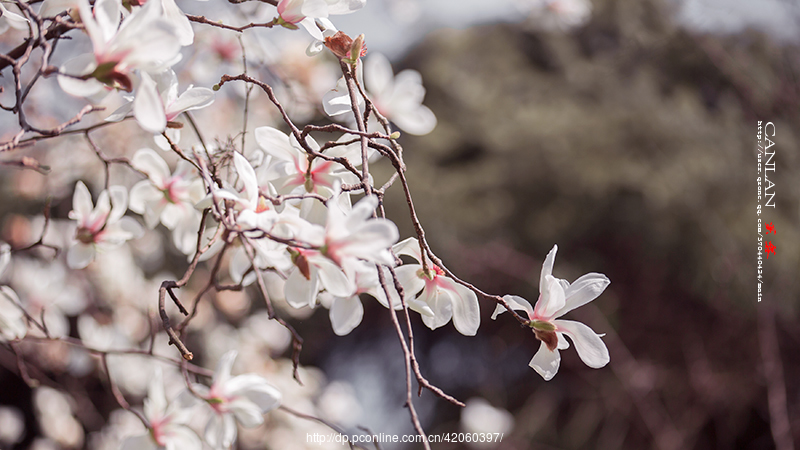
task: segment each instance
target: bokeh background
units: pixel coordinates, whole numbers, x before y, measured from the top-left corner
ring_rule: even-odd
[[[527,365],[540,343],[509,317],[489,318],[494,306],[484,301],[478,337],[463,337],[450,325],[432,332],[413,316],[416,350],[424,374],[435,385],[462,400],[481,398],[496,409],[471,407],[472,415],[425,392],[416,401],[427,433],[506,429],[502,443],[481,448],[518,449],[794,449],[800,442],[800,324],[798,320],[799,184],[800,66],[798,7],[788,2],[662,1],[594,0],[589,20],[569,30],[545,27],[513,2],[369,1],[364,10],[335,23],[352,35],[366,32],[368,49],[391,56],[396,70],[411,68],[421,72],[427,92],[425,101],[440,122],[427,137],[402,136],[409,177],[418,212],[434,251],[462,278],[493,294],[515,293],[535,302],[542,260],[554,243],[560,245],[553,275],[572,281],[586,272],[603,272],[613,281],[601,298],[569,314],[605,336],[612,362],[600,371],[586,367],[572,349],[562,352],[561,370],[547,383]],[[336,338],[323,311],[293,318],[305,342],[301,364],[322,369],[319,379],[338,387],[330,394],[341,411],[329,414],[349,429],[401,434],[413,433],[404,405],[405,377],[400,348],[386,312],[375,302],[365,302],[365,321],[348,336]],[[764,262],[764,296],[757,304],[756,137],[758,120],[776,127],[776,207],[767,218],[774,223],[776,253]],[[3,169],[2,240],[23,242],[26,215],[42,209],[29,184],[46,182]],[[26,448],[40,434],[29,388],[17,377],[13,355],[0,349],[0,403],[15,405],[25,412],[27,431],[15,448]],[[223,321],[238,326],[260,307],[236,296],[214,299]],[[387,194],[387,210],[405,237],[414,234],[400,189]],[[116,407],[99,382],[67,376],[89,393],[102,417]],[[149,275],[181,265],[180,258],[167,253],[146,270]],[[65,217],[71,207],[67,191],[54,205],[54,217]],[[238,116],[241,96],[217,101]],[[323,121],[318,105],[302,111],[310,121]],[[188,342],[198,348],[211,343],[198,332]],[[436,450],[474,448],[453,443],[435,445]],[[391,167],[377,164],[376,178],[387,177]],[[106,420],[97,418],[85,433],[101,429]],[[267,120],[269,113],[254,108],[254,120]],[[197,113],[214,130],[213,117]]]

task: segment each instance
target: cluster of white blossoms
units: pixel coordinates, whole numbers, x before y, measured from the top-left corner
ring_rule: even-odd
[[[491,319],[508,310],[524,310],[528,317],[513,316],[532,330],[541,347],[529,364],[547,381],[556,374],[569,336],[581,359],[592,368],[604,367],[610,358],[601,336],[582,324],[559,317],[599,296],[610,283],[603,274],[590,273],[571,283],[551,276],[556,247],[547,255],[540,280],[540,296],[535,307],[519,296],[492,296],[455,277],[434,254],[416,218],[404,176],[400,132],[418,135],[431,133],[438,121],[423,101],[426,92],[419,72],[407,69],[395,75],[387,58],[375,52],[366,56],[365,35],[352,39],[336,29],[329,17],[360,10],[367,0],[284,0],[252,4],[246,20],[265,20],[238,27],[183,13],[174,0],[44,0],[37,13],[0,2],[0,33],[33,31],[32,22],[84,32],[93,50],[67,60],[57,69],[58,85],[67,93],[94,104],[115,105],[98,123],[79,130],[106,168],[103,185],[94,170],[82,168],[78,150],[63,159],[64,148],[53,147],[54,185],[72,195],[56,194],[60,217],[46,218],[39,242],[29,246],[0,243],[0,341],[13,350],[23,368],[26,356],[40,354],[44,370],[81,377],[96,371],[107,377],[120,407],[135,412],[140,421],[129,427],[120,420],[95,436],[92,448],[153,449],[230,449],[251,433],[239,430],[270,427],[271,431],[292,428],[266,414],[289,403],[311,413],[321,410],[322,377],[305,374],[319,385],[298,396],[288,378],[304,370],[293,352],[292,361],[278,358],[291,345],[297,351],[302,340],[282,316],[299,317],[326,308],[335,335],[347,335],[364,321],[364,302],[376,301],[391,314],[411,310],[431,331],[451,324],[463,336],[477,335],[481,322],[481,300],[497,306]],[[247,112],[257,69],[244,63],[246,53],[274,73],[331,73],[314,66],[327,64],[344,76],[300,81],[305,91],[263,88],[280,114],[276,123],[263,114],[256,129],[241,128],[211,142],[202,138],[218,125],[228,132],[231,100],[214,92],[230,81],[224,77],[212,89],[190,74],[217,65],[243,70],[237,80],[251,82],[245,90],[231,90]],[[41,388],[36,395],[59,405],[56,409],[38,408],[47,438],[69,448],[81,446],[84,436],[68,394]],[[280,51],[271,52],[258,37],[224,40],[210,34],[256,28],[305,29],[306,61],[293,69]],[[398,228],[383,212],[383,194],[396,181],[405,185],[417,235],[402,240]],[[175,358],[174,344],[186,360],[194,356],[182,347],[185,333],[196,333],[202,361],[219,361],[215,374],[196,365],[180,377],[176,365],[187,371],[186,362]],[[97,129],[114,130],[123,121],[136,121],[147,141],[120,139],[111,144],[89,137]],[[589,14],[575,1],[546,1],[548,10],[565,14],[572,24]],[[170,252],[190,265],[182,280],[158,269]],[[222,110],[207,131],[196,124],[189,113],[213,105]],[[340,124],[295,126],[296,116],[323,112]],[[368,168],[388,161],[397,171],[379,188]],[[248,316],[249,286],[257,286],[268,310]],[[164,303],[168,293],[183,315],[177,328]],[[511,419],[479,404],[480,410],[511,428]],[[214,42],[213,51],[194,49],[196,32],[200,41]],[[30,128],[21,132],[38,132],[41,139],[57,138],[61,130],[46,133]],[[144,407],[131,407],[120,396],[139,397]],[[190,122],[194,146],[179,133]],[[270,448],[298,448],[276,437]],[[241,375],[231,376],[238,349],[240,360]],[[312,97],[311,107],[294,109],[303,97]],[[337,60],[313,56],[327,47]],[[195,296],[188,312],[178,297]],[[172,365],[173,371],[162,370],[153,360]],[[204,298],[210,291],[216,295],[213,307]],[[467,415],[473,429],[479,421],[474,413]],[[154,325],[157,308],[164,330]],[[195,273],[207,280],[187,282]],[[57,71],[49,65],[44,76]]]

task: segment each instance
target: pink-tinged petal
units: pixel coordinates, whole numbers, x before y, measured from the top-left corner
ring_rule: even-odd
[[[423,104],[413,109],[396,113],[390,118],[399,128],[408,133],[414,135],[425,135],[431,132],[437,126],[437,119],[433,112]]]
[[[476,334],[480,324],[480,314],[479,303],[476,294],[469,289],[449,279],[445,279],[439,286],[449,291],[452,304],[452,318],[455,328],[462,334],[466,336],[473,336]]]
[[[547,275],[552,275],[552,272],[557,251],[558,247],[555,244],[554,246],[547,255],[543,265],[540,277],[540,285],[539,283],[540,291],[541,295],[545,286],[545,279]]]
[[[176,116],[181,112],[199,109],[209,106],[215,101],[215,94],[211,89],[199,87],[192,87],[179,96],[177,100],[168,107],[168,115]]]
[[[251,165],[244,156],[237,152],[234,152],[233,156],[234,164],[240,179],[244,185],[246,199],[251,203],[249,207],[254,208],[258,200],[259,193],[258,184],[255,172]]]
[[[519,296],[513,295],[506,295],[502,298],[509,304],[509,306],[513,309],[517,311],[525,311],[530,319],[533,315],[533,308],[528,301]],[[491,317],[494,321],[498,315],[507,311],[507,310],[502,304],[498,304],[495,309]]]
[[[115,186],[110,186],[108,190],[111,204],[111,209],[108,216],[107,223],[114,223],[120,220],[124,215],[127,210],[128,196],[127,190],[124,186],[114,185]]]
[[[87,221],[92,213],[93,207],[91,195],[88,189],[84,183],[79,180],[76,184],[75,190],[73,196],[73,209],[69,216],[72,220],[77,220],[80,226],[86,221]]]
[[[551,380],[556,374],[560,365],[560,354],[558,349],[550,351],[545,343],[541,342],[539,350],[530,361],[529,366],[532,368],[543,377],[545,381]]]
[[[314,38],[318,40],[323,40],[324,36],[317,26],[313,18],[309,17],[305,17],[300,21],[296,23],[298,25],[302,27]]]
[[[69,248],[67,255],[67,263],[70,268],[75,269],[82,269],[86,267],[94,260],[95,254],[95,249],[93,244],[86,244],[79,242]]]
[[[284,288],[284,295],[287,302],[291,306],[295,308],[301,308],[305,306],[314,307],[317,295],[319,291],[319,280],[316,270],[310,270],[310,279],[306,279],[299,269],[295,269],[289,276],[286,281]]]
[[[405,299],[415,298],[417,294],[425,288],[425,281],[419,277],[418,272],[422,269],[421,265],[415,264],[405,264],[395,269],[398,280],[403,288]],[[387,282],[392,280],[387,278]],[[390,286],[392,290],[394,289]]]
[[[151,433],[145,433],[147,434],[127,438],[122,442],[121,446],[121,450],[158,450],[159,446],[155,443],[150,434]]]
[[[145,173],[156,186],[160,187],[164,187],[167,181],[170,177],[170,172],[169,167],[162,157],[152,149],[148,148],[141,148],[135,153],[131,161],[132,166],[138,170]]]
[[[353,295],[356,291],[356,285],[345,274],[338,266],[328,259],[323,257],[314,258],[313,264],[317,267],[320,280],[324,288],[334,296],[345,297]]]
[[[393,71],[390,62],[384,55],[377,53],[372,53],[364,60],[365,81],[367,90],[373,95],[378,97],[382,97],[390,94],[393,88],[394,78]]]
[[[231,371],[238,351],[232,350],[224,354],[219,361],[213,376],[213,385],[223,385],[231,378]]]
[[[596,334],[591,328],[580,322],[565,320],[554,321],[558,331],[563,333],[570,337],[582,361],[588,366],[594,368],[600,368],[609,363],[610,359],[608,350],[600,335]]]
[[[572,310],[590,302],[603,293],[606,288],[610,285],[610,281],[605,275],[597,273],[590,273],[582,276],[565,289],[565,306],[555,313],[555,317],[559,317],[567,313]]]
[[[548,274],[545,278],[543,287],[539,290],[542,292],[534,308],[534,318],[550,321],[558,311],[564,307],[565,303],[565,297],[564,290],[558,279]]]
[[[161,97],[156,88],[155,82],[151,78],[146,72],[141,72],[141,82],[136,92],[133,109],[136,120],[143,129],[154,134],[158,134],[164,131],[166,126],[166,117],[163,103]]]
[[[415,259],[416,261],[421,262],[422,258],[420,250],[420,246],[416,238],[410,237],[396,244],[392,248],[394,253],[399,256],[402,255],[406,255],[411,257]]]
[[[363,305],[357,295],[349,297],[335,297],[329,312],[332,327],[336,335],[342,336],[347,335],[361,323],[364,313]]]

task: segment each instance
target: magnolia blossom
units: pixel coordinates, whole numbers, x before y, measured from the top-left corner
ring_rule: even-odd
[[[186,254],[191,253],[196,248],[196,234],[200,224],[201,213],[193,206],[203,198],[204,190],[202,180],[194,174],[191,164],[185,161],[179,161],[175,173],[171,175],[167,164],[159,154],[148,148],[142,148],[135,153],[132,159],[132,166],[145,173],[149,178],[134,185],[130,193],[130,210],[143,215],[148,228],[152,229],[160,222],[173,232],[173,239],[176,247]]]
[[[389,303],[379,281],[378,273],[375,264],[359,261],[352,276],[357,289],[351,296],[336,296],[330,295],[322,297],[324,305],[329,308],[329,316],[333,330],[339,336],[347,335],[361,323],[365,311],[358,295],[367,294],[375,298],[384,306],[388,308]],[[403,309],[399,299],[393,301],[395,309]],[[388,274],[386,280],[391,280]]]
[[[127,207],[127,190],[121,186],[112,186],[100,194],[96,207],[92,203],[91,195],[85,185],[79,181],[76,186],[73,198],[73,209],[69,214],[69,218],[77,221],[77,227],[75,235],[75,241],[68,251],[67,258],[68,265],[74,269],[84,268],[95,259],[96,252],[116,247],[129,240],[139,236],[142,231],[141,225],[132,218],[124,217]]]
[[[546,257],[540,276],[540,295],[534,308],[530,303],[521,297],[510,295],[503,296],[507,303],[515,310],[524,310],[531,321],[531,326],[537,339],[541,341],[540,349],[528,364],[546,380],[550,381],[557,372],[560,364],[559,350],[567,349],[569,344],[563,335],[569,336],[575,346],[579,356],[584,363],[593,368],[600,368],[606,365],[610,359],[607,348],[601,339],[602,335],[596,334],[591,328],[580,322],[557,319],[570,311],[595,299],[607,288],[611,281],[604,275],[597,273],[587,273],[571,284],[565,280],[552,277],[552,271],[557,250],[556,244]],[[499,304],[492,316],[492,320],[507,310]]]
[[[19,339],[23,338],[27,332],[27,325],[25,316],[21,308],[19,299],[15,291],[7,286],[0,286],[0,342]],[[10,262],[11,250],[9,245],[5,243],[0,243],[0,277]]]
[[[205,431],[206,442],[214,449],[226,449],[231,447],[237,436],[237,422],[244,427],[249,428],[256,427],[264,422],[263,414],[277,408],[281,402],[281,393],[263,378],[254,374],[245,374],[232,377],[231,371],[237,352],[229,351],[223,355],[215,371],[210,388],[199,384],[194,384],[193,389],[210,406],[214,413],[207,425]]]
[[[182,407],[180,402],[174,400],[169,402],[166,396],[161,368],[156,366],[155,374],[151,380],[147,397],[144,402],[144,414],[148,421],[150,426],[147,434],[127,438],[122,442],[121,450],[199,450],[203,447],[200,438],[187,426],[192,416],[192,410]]]
[[[420,313],[424,324],[433,330],[448,323],[452,318],[455,328],[464,335],[471,336],[475,335],[480,324],[480,313],[478,300],[476,294],[467,288],[446,277],[443,270],[431,262],[427,260],[427,270],[420,264],[404,264],[396,269],[397,277],[404,289],[405,300],[411,309]],[[408,238],[393,247],[395,254],[409,256],[420,262],[424,259],[416,238]]]
[[[134,11],[120,23],[122,4],[117,0],[98,0],[92,9],[87,0],[78,0],[81,19],[92,42],[94,50],[93,54],[81,55],[67,62],[61,71],[83,79],[64,76],[59,77],[59,83],[66,92],[80,96],[90,96],[102,91],[103,85],[130,92],[134,89],[133,70],[140,69],[156,72],[162,70],[176,59],[181,47],[175,25],[165,18],[161,1],[149,1],[142,7]]]
[[[317,28],[314,18],[326,18],[330,15],[336,15],[347,14],[360,9],[366,4],[366,0],[280,0],[277,6],[279,16],[275,21],[280,25],[290,28],[295,28],[299,25],[308,31],[310,35],[318,40],[323,40],[323,33]]]
[[[364,62],[364,75],[366,89],[370,99],[379,112],[393,122],[405,132],[416,135],[422,135],[430,133],[437,124],[437,119],[431,110],[422,104],[425,93],[421,76],[418,71],[407,69],[394,76],[389,60],[380,54],[372,53]],[[329,116],[335,116],[351,112],[349,93],[343,79],[339,80],[338,86],[323,97],[323,108]]]
[[[174,122],[178,115],[184,112],[204,108],[213,103],[216,94],[210,89],[206,88],[189,86],[182,94],[178,95],[178,80],[175,72],[170,69],[153,76],[152,77],[146,73],[141,73],[141,82],[135,97],[127,97],[128,102],[117,110],[105,120],[110,121],[120,121],[132,110],[135,118],[142,128],[154,134],[163,132],[167,126]]]

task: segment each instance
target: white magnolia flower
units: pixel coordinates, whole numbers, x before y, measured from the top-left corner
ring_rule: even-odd
[[[394,76],[391,64],[382,54],[372,53],[364,62],[364,69],[365,86],[370,99],[379,112],[397,125],[402,130],[413,135],[424,135],[429,133],[436,127],[437,119],[431,110],[422,104],[425,93],[420,73],[410,69],[405,70]],[[338,86],[323,97],[323,107],[328,115],[335,116],[351,112],[349,94],[343,79],[339,80]]]
[[[79,8],[81,19],[92,42],[94,53],[81,55],[67,62],[61,71],[84,79],[63,76],[59,77],[59,85],[68,93],[79,96],[91,96],[103,90],[103,85],[131,92],[134,86],[133,71],[139,69],[154,72],[160,71],[175,62],[181,47],[175,25],[165,18],[161,1],[150,1],[129,15],[120,23],[122,5],[119,0],[98,0],[92,9],[87,0],[79,0]]]
[[[140,181],[132,187],[130,194],[130,210],[143,215],[148,228],[152,229],[160,222],[173,232],[173,239],[177,248],[187,255],[196,249],[196,236],[201,220],[201,213],[193,206],[204,197],[204,189],[202,181],[193,171],[192,165],[185,161],[179,161],[175,173],[170,175],[169,167],[160,155],[151,149],[144,147],[135,153],[131,162],[134,167],[148,175],[148,179]]]
[[[232,377],[231,371],[237,352],[231,351],[225,353],[219,362],[213,377],[211,388],[197,384],[192,387],[212,409],[215,413],[208,422],[205,431],[206,442],[214,449],[226,449],[231,447],[237,436],[237,422],[245,428],[252,428],[264,423],[263,414],[277,408],[281,402],[281,393],[273,386],[260,376],[253,374],[245,374]]]
[[[17,13],[10,11],[0,1],[0,34],[5,33],[10,28],[26,31],[29,27],[28,20],[23,16]]]
[[[383,218],[372,218],[375,209],[378,205],[378,200],[376,196],[365,197],[353,206],[351,210],[345,211],[338,200],[338,195],[343,195],[338,193],[328,203],[328,212],[322,253],[347,271],[348,266],[358,260],[362,260],[393,267],[396,261],[389,248],[399,239],[399,233],[395,224],[390,220]]]
[[[575,346],[579,356],[584,363],[593,368],[601,368],[610,361],[608,350],[600,336],[583,323],[566,320],[555,320],[568,312],[597,298],[611,282],[605,275],[597,273],[587,273],[571,284],[565,280],[552,277],[552,271],[557,250],[556,244],[546,257],[540,276],[540,296],[533,308],[527,300],[517,296],[507,295],[503,297],[513,309],[526,311],[534,333],[541,342],[540,349],[528,364],[546,380],[550,380],[557,373],[560,363],[559,350],[567,349],[569,344],[563,335],[569,336]],[[492,316],[492,320],[507,310],[499,304]]]
[[[347,335],[360,324],[363,318],[364,310],[359,294],[368,294],[376,299],[384,306],[388,308],[389,304],[378,277],[377,267],[373,264],[362,261],[358,261],[352,276],[357,289],[354,294],[346,297],[330,296],[330,303],[324,306],[329,307],[329,316],[333,330],[339,336]],[[403,309],[398,298],[393,301],[395,309]],[[387,275],[387,283],[392,279]]]
[[[360,9],[366,4],[366,0],[280,0],[277,6],[279,16],[277,22],[278,24],[291,28],[295,28],[299,25],[308,31],[311,36],[318,40],[323,40],[323,33],[318,29],[314,20],[316,18],[326,18],[330,15],[336,15],[347,14]]]
[[[200,438],[187,426],[192,416],[192,410],[183,407],[176,399],[169,403],[166,396],[161,368],[156,366],[155,374],[151,380],[147,397],[144,402],[144,414],[149,423],[150,428],[146,434],[127,438],[122,443],[121,450],[199,450],[203,447]]]
[[[85,185],[78,181],[73,197],[73,209],[69,214],[69,218],[77,221],[77,227],[75,235],[75,241],[67,253],[67,262],[70,268],[77,269],[84,268],[94,260],[96,252],[117,247],[127,241],[139,236],[142,231],[141,225],[130,217],[124,217],[127,207],[127,190],[121,186],[112,186],[100,194],[96,207],[92,203],[91,195]]]
[[[396,269],[397,277],[404,289],[405,299],[409,308],[421,314],[423,323],[431,329],[435,329],[448,323],[452,318],[455,328],[462,334],[469,336],[475,335],[480,324],[480,315],[479,304],[476,294],[467,288],[446,277],[443,270],[431,262],[427,260],[427,271],[423,269],[422,264],[404,264]],[[416,238],[409,238],[393,246],[394,253],[398,255],[407,255],[421,262],[423,257],[420,251],[419,243]]]
[[[206,88],[189,86],[182,94],[178,95],[178,80],[175,72],[170,69],[153,76],[152,77],[146,73],[141,73],[141,81],[135,97],[128,97],[129,102],[119,108],[105,120],[110,121],[119,121],[132,111],[137,121],[143,129],[155,134],[163,132],[169,123],[174,121],[181,113],[206,107],[213,103],[216,94],[210,89]]]

